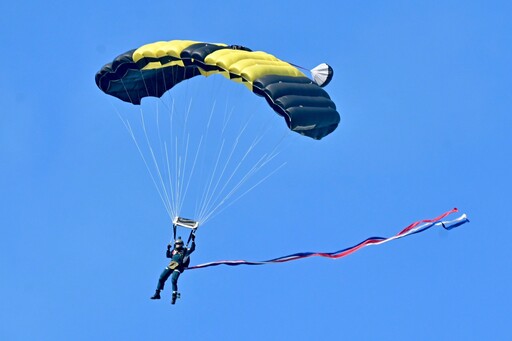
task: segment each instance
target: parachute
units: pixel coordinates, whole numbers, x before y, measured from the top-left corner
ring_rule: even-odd
[[[201,42],[186,40],[174,40],[151,43],[119,55],[112,63],[106,64],[95,76],[97,86],[104,92],[132,104],[139,105],[144,97],[160,97],[178,83],[199,75],[205,76],[220,74],[233,81],[241,83],[256,95],[264,97],[275,112],[284,118],[289,129],[302,135],[319,140],[334,131],[340,122],[340,116],[333,101],[323,87],[331,80],[333,73],[332,68],[324,63],[312,70],[314,81],[305,76],[297,67],[265,52],[252,50],[243,46]]]

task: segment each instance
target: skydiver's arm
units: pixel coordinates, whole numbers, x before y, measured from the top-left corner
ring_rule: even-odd
[[[171,249],[171,245],[169,244],[167,245],[166,256],[168,258],[172,258],[172,251],[169,249]]]
[[[196,247],[195,240],[193,240],[191,245],[190,249],[187,250],[187,255],[189,255],[194,252]]]

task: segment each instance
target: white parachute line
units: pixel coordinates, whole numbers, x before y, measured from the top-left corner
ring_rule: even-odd
[[[124,119],[114,105],[115,109],[119,118],[128,132],[134,143],[143,161],[153,183],[168,214],[171,218],[172,213],[164,197],[161,192],[160,188],[157,183],[153,173],[146,159],[138,141],[134,133],[129,121]]]
[[[166,162],[166,152],[164,155],[164,150],[166,150],[166,141],[162,139],[160,124],[160,109],[159,102],[155,102],[156,108],[156,124],[158,136],[158,140],[160,149],[160,155],[162,159],[161,163],[168,167],[164,169],[168,174],[169,170],[168,168],[170,163]],[[171,207],[174,199],[173,197],[172,184],[169,182],[167,185],[162,178],[162,185],[165,189],[168,186],[166,193],[170,193],[170,197],[169,195],[166,196],[169,207]]]
[[[173,209],[171,201],[172,200],[168,195],[166,186],[161,173],[160,167],[156,159],[153,148],[148,136],[145,124],[143,112],[141,107],[140,111],[141,115],[141,121],[143,130],[146,140],[147,146],[152,158],[154,166],[161,184],[163,193],[157,189],[163,201],[165,199],[164,205],[170,209],[172,215],[176,214],[176,211]],[[149,94],[147,84],[142,71],[139,71],[142,80],[146,90],[146,93]],[[156,186],[156,180],[154,180],[155,186]],[[165,79],[165,77],[162,78]]]
[[[265,132],[256,135],[256,136],[242,158],[237,165],[220,191],[216,192],[217,194],[216,198],[213,200],[213,204],[209,205],[205,211],[208,212],[217,209],[217,206],[221,205],[225,202],[246,182],[258,171],[277,155],[273,152],[269,154],[264,154],[259,160],[255,162],[251,169],[247,171],[240,181],[226,194],[222,200],[218,200],[223,194],[226,187],[230,184],[232,179],[238,171],[246,159],[270,128],[269,124],[267,122]],[[236,139],[237,143],[250,121],[250,117]],[[277,150],[278,145],[282,143],[283,137],[274,149],[274,151]],[[211,215],[209,213],[201,216],[200,217]]]
[[[267,154],[264,154],[251,168],[250,170],[245,173],[245,174],[239,182],[230,190],[225,197],[225,199],[227,199],[233,195],[249,178],[259,170],[267,163],[269,162],[269,158],[268,158]],[[221,200],[224,201],[226,200]]]
[[[179,209],[181,210],[187,194],[191,179],[192,179],[195,167],[196,157],[193,164],[191,174],[188,174],[188,179],[183,178],[183,182],[180,187],[180,198],[183,198],[179,203]],[[187,173],[187,167],[189,154],[190,138],[190,133],[187,133],[187,139],[185,147],[185,157],[183,165],[182,173],[184,177]],[[188,132],[188,119],[192,110],[192,99],[190,99],[189,106],[186,115],[184,129],[184,134],[186,129]],[[202,142],[200,142],[198,149],[200,148]],[[186,179],[186,186],[184,183]],[[202,136],[201,139],[202,141]]]
[[[238,163],[225,184],[221,190],[220,192],[221,194],[230,182],[231,180],[238,171],[247,157],[252,151],[261,139],[262,138],[257,136],[253,141],[252,143],[245,152],[242,158]],[[237,138],[237,140],[236,144],[238,144],[238,140],[239,138]],[[242,133],[245,129],[245,127],[242,131]],[[242,135],[240,133],[239,137]],[[255,162],[258,163],[259,161]]]
[[[163,143],[165,154],[162,150],[162,144],[161,131],[159,121],[159,112],[157,109],[157,127],[160,146],[161,147],[162,161],[166,166],[166,176],[168,183],[167,185],[169,189],[165,191],[169,206],[172,207],[173,215],[169,218],[173,219],[178,216],[179,210],[179,195],[178,191],[179,185],[179,179],[176,175],[174,182],[172,174],[174,169],[178,172],[176,163],[172,168],[169,159],[169,149],[167,145],[167,140]],[[175,108],[175,102],[174,97],[167,92],[166,95],[172,101],[170,106],[163,100],[163,96],[160,98],[160,102],[168,113],[169,125],[169,140],[172,148],[174,134],[173,129],[173,124]],[[164,88],[167,89],[166,79],[162,69],[162,78],[164,82]],[[159,168],[159,175],[164,188],[167,188],[163,179]],[[158,167],[157,163],[155,161],[156,167]]]
[[[121,82],[128,98],[130,101],[130,103],[133,103],[133,101],[130,95],[130,94],[127,89],[124,83],[123,79],[121,79]]]
[[[176,174],[175,172],[176,180],[176,212],[178,216],[181,210],[184,201],[183,192],[183,186],[184,178],[186,174],[186,165],[188,157],[189,137],[188,139],[189,134],[186,133],[188,129],[188,119],[192,106],[192,97],[189,102],[188,108],[185,113],[184,123],[182,127],[181,135],[177,135],[175,140],[176,142],[175,146],[176,160],[175,164],[176,166]],[[188,138],[185,141],[185,136]]]
[[[218,176],[216,183],[212,191],[209,185],[207,193],[207,195],[202,201],[201,209],[198,215],[198,220],[200,220],[202,216],[206,215],[209,207],[215,205],[215,201],[211,203],[214,196],[218,197],[221,195],[216,191],[226,172],[227,168],[231,162],[232,157],[239,144],[240,138],[244,133],[249,124],[250,118],[242,128],[235,139],[232,147],[228,157],[224,163],[222,170]],[[228,112],[227,103],[224,111],[224,115],[223,126],[221,132],[221,136],[224,137],[225,130],[231,120],[234,109]],[[217,166],[224,148],[224,144],[227,139],[223,138],[222,148],[219,151],[217,157],[218,159],[213,174],[212,172],[211,180],[213,181],[217,173]],[[225,188],[227,184],[222,187]],[[212,114],[214,109],[212,108]]]
[[[181,135],[177,133],[175,137],[175,164],[174,162],[175,167],[175,171],[174,175],[175,179],[175,189],[176,194],[175,207],[177,216],[179,216],[179,210],[180,204],[182,200],[181,195],[181,178],[183,174],[182,165],[182,159],[183,147],[181,147],[182,143],[183,137],[187,128],[186,126],[187,122],[187,114],[185,114],[185,121],[182,128]],[[189,103],[189,108],[191,107],[191,103]]]
[[[234,108],[232,108],[226,118],[226,115],[224,115],[224,122],[222,132],[221,134],[224,135],[225,130],[228,125],[228,124],[231,119],[232,115],[234,111]],[[226,107],[225,111],[227,114],[228,110],[227,108],[228,104],[226,102]]]
[[[175,201],[173,183],[171,177],[171,173],[169,160],[169,156],[167,144],[167,141],[164,141],[165,159],[167,169],[167,173],[166,175],[168,179],[169,183],[169,187],[171,196],[171,199],[170,206],[174,206]],[[171,218],[171,220],[175,218],[177,213],[176,209],[174,209],[173,212],[173,216],[169,218]]]
[[[175,116],[175,101],[174,97],[169,95],[172,101],[171,106],[168,110],[169,116],[169,141],[171,144],[171,150],[172,148],[175,135],[174,134],[174,129],[173,124]],[[177,184],[172,179],[173,172],[170,166],[168,166],[168,177],[172,192],[172,202],[175,208],[173,219],[177,217],[179,213],[176,208],[178,200],[177,197]],[[166,147],[166,157],[169,161],[169,153]],[[175,163],[173,169],[175,169],[176,165]]]
[[[223,176],[225,173],[226,168],[229,163],[229,159],[231,158],[232,152],[231,152],[229,158],[228,156],[228,160],[224,163],[224,166],[221,172],[218,176],[214,188],[210,192],[210,187],[207,194],[208,194],[203,203],[202,208],[199,215],[199,218],[203,216],[210,206],[210,204],[215,194],[221,180],[222,180]],[[212,174],[212,179],[210,180],[213,180],[215,174]],[[221,155],[219,152],[219,160]]]
[[[204,167],[204,153],[202,156],[201,151],[203,144],[203,140],[206,140],[205,135],[201,135],[200,144],[199,148],[196,152],[196,154],[194,162],[194,170],[198,162],[200,154],[201,156],[202,162]],[[195,211],[194,216],[197,217],[200,209],[200,205],[203,198],[199,199],[196,198],[195,203]],[[203,173],[204,175],[204,169],[202,169]],[[204,196],[204,193],[202,193],[202,196]],[[189,179],[192,180],[192,177]]]
[[[191,180],[193,177],[193,176],[197,162],[198,157],[200,150],[202,146],[203,136],[201,136],[194,160],[194,163],[193,161],[191,172],[188,178],[187,183],[183,197],[185,198],[188,192],[188,189],[191,182]]]
[[[223,207],[222,206],[228,198],[226,198],[222,201],[214,208],[210,212],[204,219],[205,220],[200,221],[200,224],[205,224],[208,220],[212,219],[219,214],[223,212],[223,211],[231,206],[251,191],[269,178],[287,164],[285,163],[287,162],[283,163],[266,176],[251,187],[235,199],[231,200],[228,204]]]
[[[143,152],[129,123],[127,119],[125,123],[125,121],[117,108],[113,105],[114,108],[119,118],[125,127],[132,138],[141,157],[143,161],[157,191],[168,214],[170,215],[169,207],[161,192],[159,187],[149,166]],[[130,95],[125,85],[123,80],[121,80],[124,89],[131,103],[133,103],[133,100]],[[143,76],[141,71],[141,76],[144,81]],[[146,87],[145,80],[144,82]],[[147,86],[146,91],[147,93]]]
[[[169,157],[167,143],[166,139],[163,140],[163,151],[162,148],[162,144],[161,131],[159,121],[159,111],[157,109],[157,125],[161,154],[163,160],[162,161],[166,166],[165,172],[168,183],[168,191],[171,196],[167,195],[168,204],[171,208],[172,214],[170,217],[171,221],[177,216],[175,187],[174,187],[171,175],[171,167],[169,161]],[[172,103],[171,107],[163,100],[163,96],[167,93],[164,92],[164,95],[159,98],[159,102],[156,103],[159,110],[159,108],[158,103],[162,104],[168,114],[169,124],[169,141],[172,145],[172,138],[173,134],[172,127],[172,123],[174,116],[174,98],[169,95],[166,96],[171,98]],[[161,72],[164,85],[164,89],[168,89],[165,74],[162,68]]]
[[[157,174],[161,185],[162,187],[163,195],[166,199],[170,206],[170,201],[165,184],[160,169],[160,167],[156,158],[151,142],[147,133],[144,117],[142,109],[140,110],[142,127],[146,140],[147,146],[149,151]]]
[[[174,184],[173,188],[175,189],[173,191],[174,195],[173,204],[175,212],[175,217],[179,216],[179,209],[181,200],[180,195],[180,184],[181,170],[180,166],[181,160],[181,155],[180,151],[181,145],[180,141],[182,136],[179,133],[179,129],[174,130],[173,123],[175,112],[175,106],[174,97],[173,100],[169,126],[171,147],[171,150],[174,149],[174,162],[172,163],[173,167],[169,167],[169,180]]]
[[[236,139],[226,138],[227,130],[233,132],[230,123],[235,115],[235,108],[229,110],[227,102],[224,112],[221,129],[212,136],[211,131],[216,105],[215,99],[206,124],[206,132],[200,135],[199,144],[191,141],[191,131],[189,125],[194,125],[194,131],[198,130],[196,120],[191,120],[193,101],[191,97],[184,115],[180,115],[180,124],[173,124],[176,113],[173,95],[166,91],[165,96],[169,95],[172,99],[172,110],[168,110],[169,114],[170,136],[168,144],[167,136],[162,129],[162,108],[171,106],[167,101],[163,101],[163,107],[157,106],[156,119],[156,126],[158,130],[158,139],[161,155],[156,155],[154,147],[155,138],[149,136],[148,131],[149,126],[142,109],[140,115],[144,134],[149,153],[143,152],[140,144],[129,123],[123,122],[132,136],[142,158],[163,203],[171,219],[177,217],[184,206],[189,189],[194,182],[195,174],[204,173],[204,168],[201,164],[207,161],[211,164],[212,159],[216,158],[213,170],[210,166],[206,171],[206,176],[199,176],[203,183],[196,199],[196,212],[200,218],[195,220],[205,222],[226,209],[279,170],[284,164],[280,166],[241,194],[237,196],[243,185],[279,154],[277,146],[269,153],[263,155],[256,162],[247,160],[254,159],[256,146],[265,138],[264,134],[254,137],[251,142],[247,139],[249,146],[244,153],[243,149],[240,156],[233,157],[240,153],[241,137],[248,132],[249,120],[239,128],[239,132]],[[211,146],[217,149],[217,155],[207,153],[204,146]],[[189,85],[187,82],[185,90],[189,92]],[[217,87],[213,87],[211,92],[216,92]],[[168,180],[164,181],[163,172]],[[147,90],[147,81],[143,79]],[[231,144],[231,151],[227,146]],[[231,171],[234,165],[236,170]],[[222,143],[218,138],[220,134]],[[193,159],[191,153],[195,153]]]
[[[209,134],[211,123],[215,109],[216,105],[216,101],[214,100],[207,123],[206,124],[206,130],[204,135],[202,135],[201,140],[205,135],[205,139],[207,143],[208,142]],[[201,206],[205,199],[206,193],[204,190],[201,196],[201,199],[197,200],[196,201],[195,216],[199,216],[201,211],[202,211],[202,206]],[[206,153],[205,152],[202,156],[202,161],[204,165],[204,159],[206,155]]]
[[[185,153],[183,162],[183,166],[181,170],[181,178],[182,180],[180,184],[179,193],[181,199],[178,203],[178,212],[180,212],[182,207],[185,200],[184,185],[185,179],[187,172],[186,173],[187,167],[188,155],[190,139],[190,134],[187,134],[187,137],[185,145]],[[190,176],[187,177],[190,179]]]
[[[213,199],[215,194],[217,193],[216,197],[217,199],[224,191],[224,190],[230,182],[234,175],[241,165],[241,163],[239,163],[234,172],[232,172],[228,179],[224,184],[219,192],[217,192],[217,189],[226,172],[227,168],[231,162],[232,157],[239,144],[240,139],[246,130],[249,124],[250,118],[242,128],[235,139],[229,155],[225,163],[221,173],[218,178],[215,186],[208,199],[208,202],[204,205],[204,209],[202,213],[207,212]],[[215,199],[213,202],[215,206]]]
[[[154,172],[149,162],[146,157],[128,120],[125,122],[121,115],[117,112],[119,117],[125,126],[135,144],[156,189],[171,220],[178,215],[178,210],[180,206],[180,200],[179,193],[172,188],[176,186],[176,190],[180,188],[180,168],[176,168],[175,186],[173,186],[172,176],[168,176],[169,180],[169,190],[168,190],[162,175],[162,171],[158,161],[157,160],[151,140],[149,138],[147,131],[142,106],[140,111],[141,121],[141,125],[145,136],[147,147],[150,153],[154,168]],[[162,150],[162,141],[159,120],[159,111],[157,106],[157,114],[156,123],[158,130],[158,135],[160,150]],[[167,163],[167,173],[171,174],[171,168],[168,162],[167,146],[165,144]],[[123,86],[129,99],[133,104],[133,101],[123,81]],[[149,93],[146,81],[141,72],[141,76],[147,93]],[[173,116],[174,106],[173,104],[173,111],[171,111],[171,122]],[[165,107],[165,102],[162,102]],[[169,197],[169,191],[171,195]]]
[[[169,152],[167,140],[159,138],[161,146],[163,144],[163,152],[161,147],[162,163],[166,165],[165,170],[166,176],[168,183],[168,194],[167,196],[169,204],[169,207],[171,207],[172,215],[170,215],[170,219],[172,220],[176,217],[177,213],[176,206],[176,198],[174,182],[171,175],[172,171],[171,165],[169,161]],[[174,101],[171,107],[164,101],[160,97],[160,102],[164,108],[165,107],[168,114],[169,124],[169,128],[173,127],[172,126],[174,106]],[[170,136],[169,141],[172,146],[172,138],[173,134],[172,129],[169,129],[169,134]],[[160,138],[160,126],[158,122],[158,132]]]
[[[179,147],[178,148],[179,144],[178,141],[179,137],[175,135],[174,142],[174,169],[173,167],[174,172],[173,176],[174,178],[175,188],[175,192],[176,196],[174,204],[175,204],[175,208],[177,208],[177,201],[178,203],[180,199],[179,196],[179,163],[180,155],[178,151]],[[179,216],[179,211],[175,213]]]
[[[189,102],[188,109],[186,111],[184,123],[183,128],[183,135],[185,135],[185,133],[187,130],[188,119],[191,111],[192,105],[192,103],[193,99],[191,98]]]
[[[203,215],[208,203],[208,199],[210,196],[210,191],[216,175],[218,166],[220,161],[220,158],[222,155],[225,143],[225,139],[223,139],[221,145],[217,154],[215,165],[211,174],[210,175],[208,185],[202,197],[202,200],[199,213],[199,218]]]
[[[207,134],[209,131],[209,127],[210,129],[211,122],[216,105],[216,102],[215,99],[212,105],[212,107],[210,111],[210,115],[208,120],[206,128]]]
[[[214,180],[218,165],[219,159],[222,154],[222,150],[224,149],[224,145],[225,141],[224,137],[224,133],[226,125],[226,117],[224,117],[223,127],[219,134],[222,141],[220,148],[217,154],[217,160],[213,171],[208,171],[209,174],[203,174],[205,182],[203,186],[202,194],[200,199],[196,201],[196,210],[195,216],[199,217],[204,214],[204,211],[210,195],[211,186]],[[210,132],[212,120],[217,106],[217,102],[216,97],[212,94],[218,90],[218,86],[214,86],[210,88],[210,96],[213,100],[210,111],[209,117],[205,127],[206,131],[204,135],[201,136],[201,143],[204,136],[205,138],[206,144],[212,143],[215,141],[209,141],[210,136]],[[201,167],[204,172],[204,167],[206,152],[202,156],[202,163],[203,167]],[[212,77],[215,82],[218,78]],[[209,183],[207,179],[207,178],[209,178]],[[198,217],[196,220],[200,220]]]
[[[285,138],[288,134],[284,134],[280,140],[276,144],[271,152],[263,155],[252,167],[238,183],[226,194],[222,200],[218,200],[218,196],[214,202],[218,202],[217,206],[211,209],[209,214],[206,216],[206,220],[226,202],[237,192],[240,187],[244,184],[255,174],[279,154],[280,152],[278,149],[283,145]],[[239,199],[261,183],[273,174],[279,169],[283,167],[285,163],[284,163],[264,178],[250,188],[241,195],[235,199],[224,208],[226,208],[230,206]],[[201,221],[201,223],[204,224],[205,220]],[[224,189],[218,194],[220,195]],[[224,210],[223,208],[219,213]]]

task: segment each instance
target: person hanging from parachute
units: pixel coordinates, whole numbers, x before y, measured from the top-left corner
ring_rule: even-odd
[[[340,122],[340,116],[333,101],[324,88],[332,80],[334,70],[324,62],[310,71],[312,79],[302,72],[307,69],[280,59],[272,54],[262,51],[254,51],[246,46],[185,40],[156,41],[128,51],[118,56],[111,62],[104,65],[95,75],[95,82],[101,91],[122,101],[141,107],[145,98],[150,97],[160,98],[169,91],[173,94],[173,88],[180,83],[199,76],[221,75],[229,80],[240,84],[256,95],[265,99],[270,109],[283,118],[288,128],[292,131],[315,140],[320,140],[335,131]],[[177,282],[180,275],[188,266],[187,261],[195,248],[195,227],[189,226],[187,219],[177,218],[182,204],[181,188],[178,180],[171,184],[172,180],[169,173],[169,192],[164,183],[162,191],[157,187],[164,201],[175,230],[177,225],[193,229],[191,236],[193,244],[189,250],[174,234],[173,249],[170,243],[165,256],[173,260],[161,274],[155,294],[150,298],[159,300],[166,281],[170,276],[173,287],[173,305],[179,296]],[[203,225],[241,186],[234,180],[234,187],[224,196],[211,194],[195,219]],[[265,164],[269,159],[266,152],[257,165]],[[183,169],[176,169],[179,176],[186,174]],[[222,191],[228,183],[223,186],[214,186]],[[129,124],[125,124],[129,132],[133,135]],[[232,140],[238,142],[238,138],[234,135]],[[250,175],[257,168],[249,169]],[[212,179],[216,168],[213,166]],[[210,186],[206,185],[206,190],[210,191]],[[234,177],[230,176],[228,182]]]
[[[190,255],[196,250],[195,233],[198,226],[198,223],[191,220],[180,218],[178,217],[173,223],[174,241],[167,245],[166,257],[171,259],[171,261],[165,268],[160,275],[154,295],[150,297],[152,300],[161,299],[160,293],[164,288],[165,284],[169,277],[171,277],[172,293],[171,304],[175,304],[176,300],[181,297],[178,291],[178,280],[181,274],[190,265]],[[180,226],[192,229],[186,245],[180,236],[176,238],[176,230],[177,226]],[[191,240],[192,242],[191,247],[187,248]],[[174,246],[170,245],[173,243]]]

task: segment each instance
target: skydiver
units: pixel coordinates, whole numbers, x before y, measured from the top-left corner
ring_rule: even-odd
[[[168,266],[164,269],[159,278],[155,293],[150,299],[161,299],[160,291],[164,289],[165,281],[172,275],[171,279],[172,287],[172,295],[171,304],[175,304],[176,299],[180,297],[180,293],[178,291],[178,279],[180,275],[187,267],[190,261],[190,254],[194,252],[196,246],[195,243],[195,234],[191,234],[192,243],[190,248],[184,247],[183,241],[180,236],[175,240],[173,249],[171,252],[171,244],[167,245],[166,257],[172,259]]]

